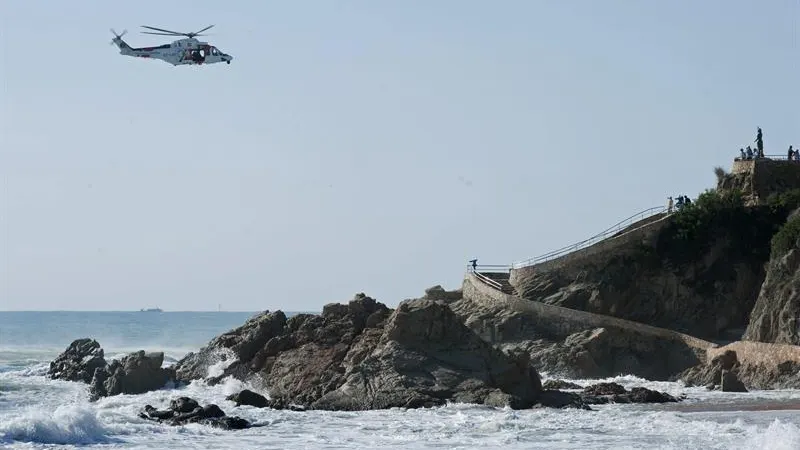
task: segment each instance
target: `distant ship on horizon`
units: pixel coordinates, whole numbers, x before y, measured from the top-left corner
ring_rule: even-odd
[[[139,311],[142,312],[163,312],[163,310],[159,308],[143,308]]]

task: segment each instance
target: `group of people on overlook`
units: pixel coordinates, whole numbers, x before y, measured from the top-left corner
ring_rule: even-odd
[[[737,161],[741,161],[765,158],[764,152],[763,135],[762,130],[759,126],[757,129],[757,135],[755,141],[756,149],[751,148],[749,145],[745,148],[740,148],[740,157],[734,159]],[[794,149],[792,145],[790,145],[787,152],[787,160],[792,161],[800,161],[800,151]]]

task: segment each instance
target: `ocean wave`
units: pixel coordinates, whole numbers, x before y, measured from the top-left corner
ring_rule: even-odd
[[[62,405],[49,412],[43,408],[30,409],[26,411],[17,412],[14,417],[0,421],[0,438],[2,442],[10,443],[14,441],[47,444],[70,445],[83,445],[101,443],[109,443],[119,441],[110,436],[110,431],[98,420],[95,410],[87,406],[79,405]]]

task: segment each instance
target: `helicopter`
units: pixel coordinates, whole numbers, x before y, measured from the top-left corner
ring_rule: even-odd
[[[186,38],[176,40],[171,43],[152,47],[133,48],[121,39],[127,33],[126,29],[119,35],[112,29],[110,31],[115,35],[110,44],[119,47],[121,55],[143,58],[158,59],[174,65],[197,65],[219,63],[224,62],[229,64],[234,57],[221,51],[208,43],[197,40],[194,36],[202,36],[201,33],[215,26],[211,25],[196,32],[184,33],[167,30],[143,25],[142,27],[158,32],[146,31],[141,32],[147,34],[171,36],[186,36]]]

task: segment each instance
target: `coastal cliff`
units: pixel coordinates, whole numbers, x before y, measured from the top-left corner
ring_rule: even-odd
[[[765,265],[769,259],[771,239],[784,223],[790,210],[785,198],[777,198],[769,205],[747,206],[740,191],[706,191],[692,204],[663,221],[652,225],[645,239],[623,240],[616,246],[586,258],[573,257],[559,264],[514,270],[511,280],[518,294],[525,299],[622,318],[689,334],[703,339],[738,340],[746,327],[765,277]]]
[[[742,339],[771,343],[800,345],[800,216],[796,211],[773,239],[771,258],[768,265],[766,277],[752,311],[749,324]]]

